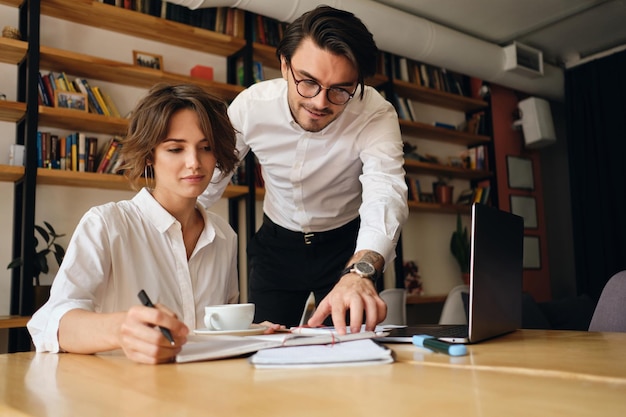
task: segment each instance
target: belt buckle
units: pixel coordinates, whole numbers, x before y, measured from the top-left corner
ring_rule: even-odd
[[[312,239],[315,235],[315,233],[308,233],[304,234],[304,241],[305,245],[309,245],[313,243],[312,240]]]

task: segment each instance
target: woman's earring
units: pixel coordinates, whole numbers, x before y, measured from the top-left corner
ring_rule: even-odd
[[[154,179],[154,170],[151,164],[146,164],[144,168],[144,176],[146,184],[146,188],[151,191],[154,189],[155,180]]]

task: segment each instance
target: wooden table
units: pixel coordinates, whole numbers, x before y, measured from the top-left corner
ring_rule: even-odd
[[[523,330],[469,347],[469,356],[455,358],[408,345],[390,345],[397,357],[396,363],[389,365],[303,369],[255,370],[244,358],[207,362],[153,366],[133,363],[118,353],[105,355],[37,354],[30,352],[0,355],[0,415],[57,416],[149,416],[374,416],[392,417],[428,415],[463,416],[621,416],[626,415],[626,334],[529,330]]]

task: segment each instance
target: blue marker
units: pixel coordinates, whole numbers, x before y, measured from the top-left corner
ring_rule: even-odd
[[[451,344],[441,341],[437,339],[432,336],[424,335],[414,335],[412,338],[412,343],[417,346],[423,347],[434,351],[447,354],[451,356],[463,356],[467,354],[466,347],[462,344]]]

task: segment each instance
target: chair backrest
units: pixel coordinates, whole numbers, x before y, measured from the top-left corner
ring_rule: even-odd
[[[468,324],[467,310],[466,305],[463,301],[462,293],[469,294],[469,285],[458,285],[450,290],[447,296],[443,306],[439,322],[439,324]]]
[[[391,289],[386,289],[380,292],[379,296],[384,300],[387,305],[387,315],[384,321],[378,324],[381,325],[407,325],[406,310],[406,290],[402,288],[393,288]]]
[[[602,292],[597,304],[589,326],[589,331],[622,332],[626,332],[626,271],[621,271],[611,277],[605,286]]]

